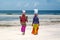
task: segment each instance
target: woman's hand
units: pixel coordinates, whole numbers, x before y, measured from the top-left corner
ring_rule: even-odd
[[[40,24],[37,25],[40,26]]]
[[[33,24],[32,25],[33,27]]]

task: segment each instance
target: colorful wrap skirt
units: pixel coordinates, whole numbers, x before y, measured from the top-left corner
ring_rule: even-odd
[[[21,28],[21,32],[25,32],[26,28],[26,23],[21,23],[22,27]]]
[[[33,24],[33,27],[32,34],[38,34],[39,25],[37,24]]]

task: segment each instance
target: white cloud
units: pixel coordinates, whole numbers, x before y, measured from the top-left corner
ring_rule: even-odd
[[[22,6],[21,5],[21,3],[19,2],[15,5],[18,7]]]
[[[27,3],[26,2],[25,7],[29,7],[29,3]]]
[[[40,3],[39,2],[35,2],[34,5],[34,7],[37,7]]]

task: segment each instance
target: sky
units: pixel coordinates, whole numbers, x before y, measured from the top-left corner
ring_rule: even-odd
[[[60,0],[0,0],[0,10],[24,10],[22,9],[27,10],[31,10],[35,9],[44,10],[60,10]]]

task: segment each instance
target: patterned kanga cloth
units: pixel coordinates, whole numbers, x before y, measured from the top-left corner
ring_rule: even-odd
[[[26,28],[26,26],[24,25],[22,25],[21,30],[21,32],[25,32]]]
[[[38,29],[39,25],[37,24],[33,24],[33,27],[32,34],[38,34]]]

